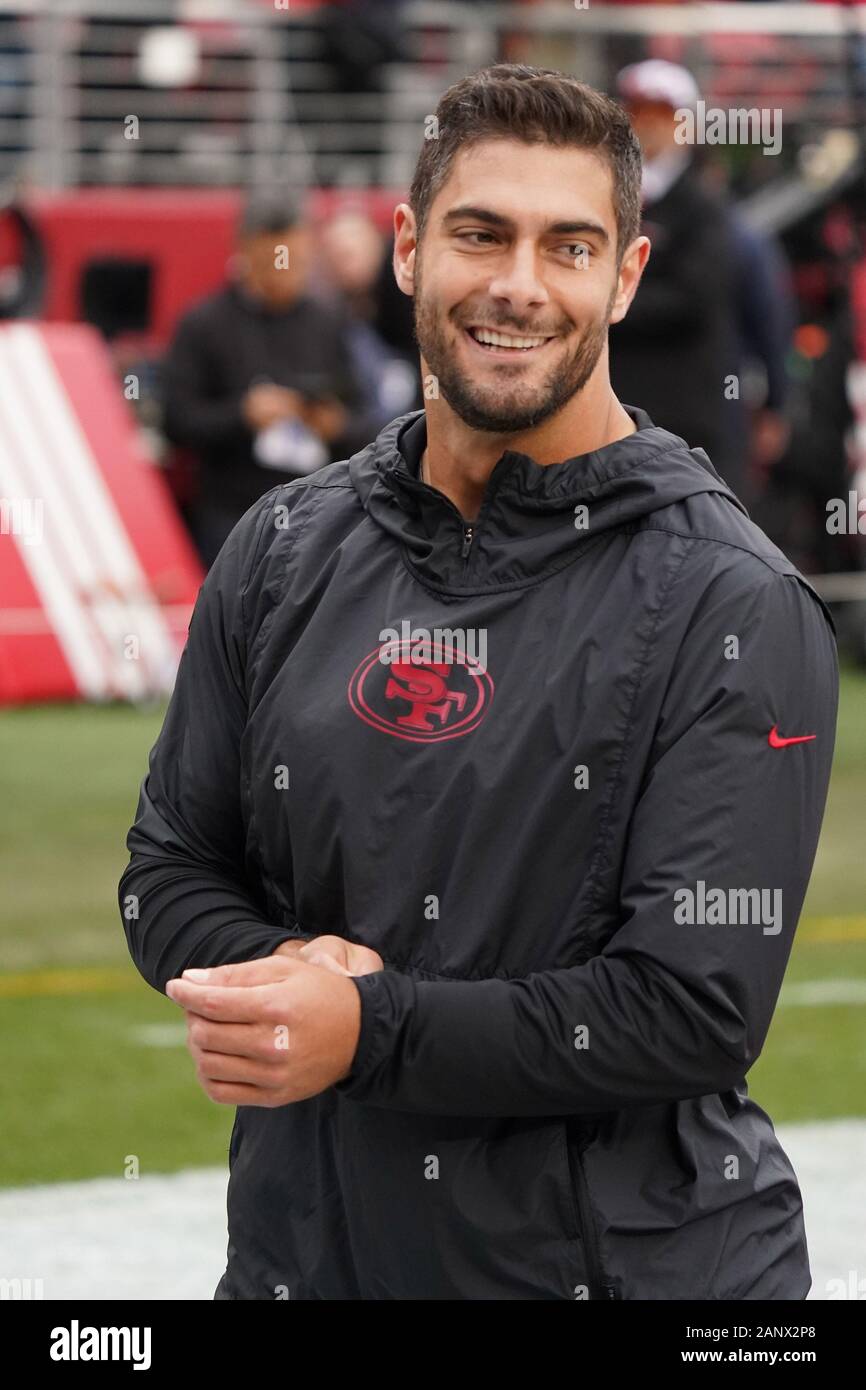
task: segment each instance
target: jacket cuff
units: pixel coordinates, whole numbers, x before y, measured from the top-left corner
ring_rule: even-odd
[[[358,990],[361,1004],[361,1021],[358,1044],[349,1074],[334,1085],[333,1089],[339,1094],[363,1100],[366,1087],[384,1060],[396,1052],[396,1042],[402,1020],[411,1009],[414,998],[414,986],[408,978],[396,972],[386,970],[352,978]]]

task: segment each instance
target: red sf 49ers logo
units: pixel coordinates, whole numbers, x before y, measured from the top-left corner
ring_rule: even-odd
[[[353,673],[348,690],[349,703],[356,714],[367,723],[392,736],[416,742],[430,742],[459,737],[474,730],[484,717],[493,694],[493,683],[489,675],[474,658],[454,647],[444,648],[440,644],[430,648],[431,661],[417,660],[410,643],[390,643],[379,646],[366,656]]]

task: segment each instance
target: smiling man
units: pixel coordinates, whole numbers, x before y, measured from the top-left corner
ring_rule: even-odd
[[[833,751],[839,678],[831,618],[816,593],[754,524],[705,455],[611,392],[606,330],[628,312],[651,248],[639,231],[641,153],[621,107],[566,75],[501,64],[465,78],[442,97],[406,203],[395,209],[394,276],[413,303],[427,409],[396,419],[360,454],[267,494],[237,524],[201,588],[172,700],[142,788],[119,895],[130,950],[144,977],[184,1009],[199,1083],[214,1101],[238,1107],[230,1147],[229,1252],[217,1299],[803,1299],[811,1281],[798,1182],[767,1115],[750,1097],[745,1079],[767,1037],[815,855]],[[761,904],[777,906],[769,933]]]

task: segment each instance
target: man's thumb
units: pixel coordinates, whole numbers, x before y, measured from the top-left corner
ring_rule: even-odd
[[[292,967],[291,957],[281,956],[270,956],[248,961],[232,963],[204,969],[191,968],[184,971],[181,978],[194,984],[226,986],[252,986],[270,983],[283,978]]]

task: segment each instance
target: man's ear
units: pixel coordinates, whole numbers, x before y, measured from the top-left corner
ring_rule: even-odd
[[[393,269],[397,284],[403,293],[411,297],[414,293],[414,273],[417,245],[415,216],[408,204],[402,203],[394,209],[394,236]]]
[[[648,236],[640,235],[628,247],[623,257],[619,273],[616,292],[609,320],[610,323],[618,323],[624,318],[636,293],[651,250],[651,244]]]

